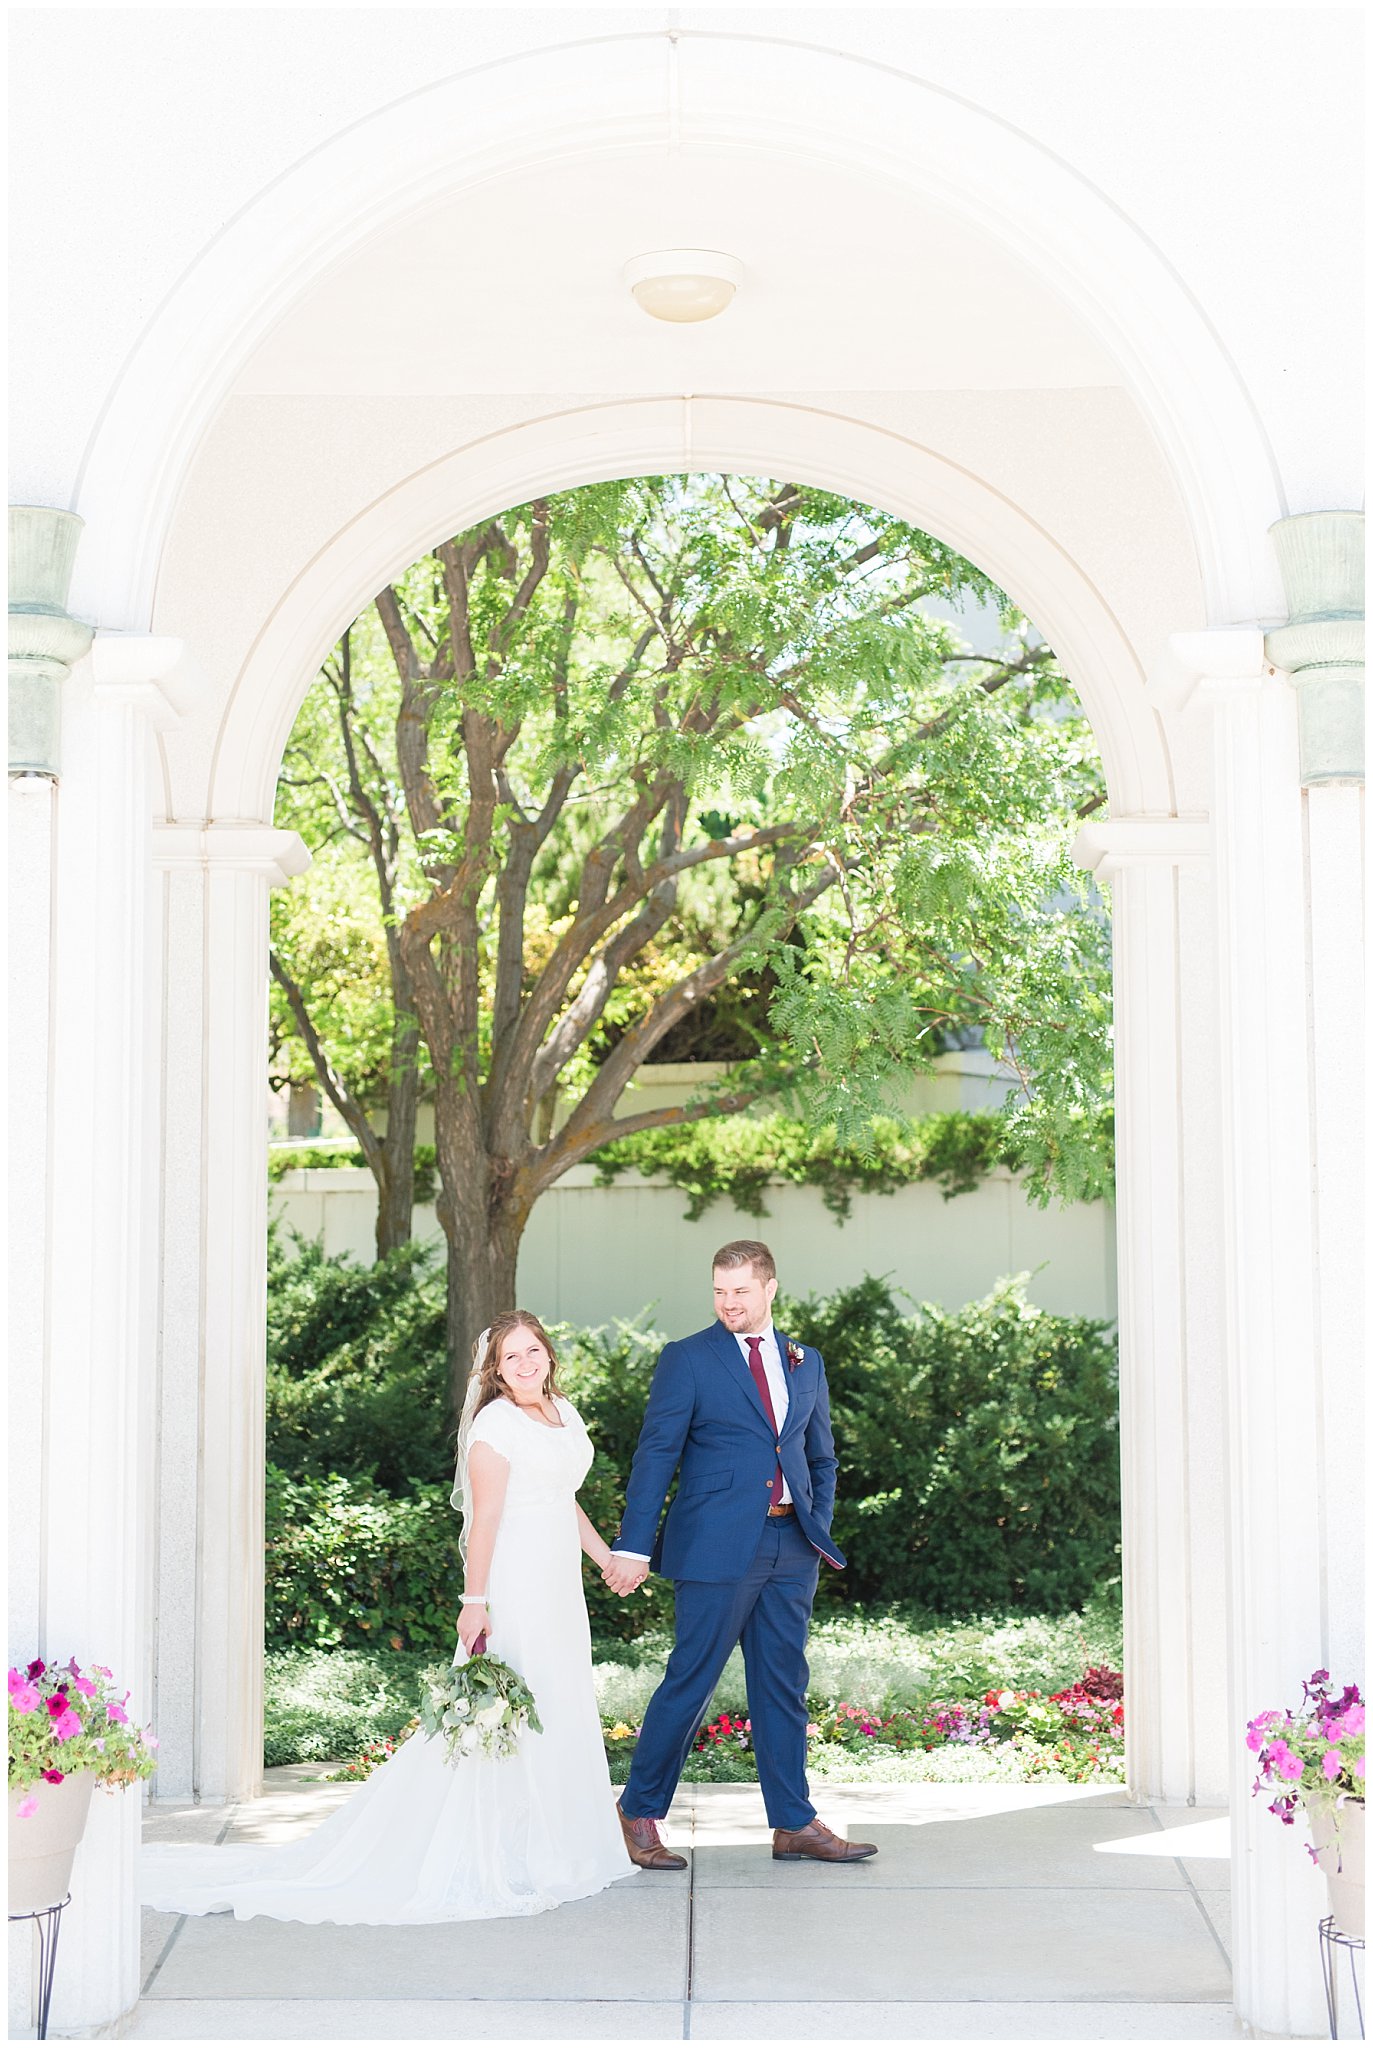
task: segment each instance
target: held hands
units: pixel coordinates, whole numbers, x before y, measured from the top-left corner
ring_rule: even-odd
[[[463,1604],[458,1619],[458,1634],[464,1649],[470,1657],[473,1652],[473,1645],[483,1633],[490,1634],[486,1605]]]
[[[648,1565],[642,1560],[626,1558],[612,1552],[609,1560],[602,1573],[604,1583],[620,1597],[626,1597],[643,1584],[648,1575]]]

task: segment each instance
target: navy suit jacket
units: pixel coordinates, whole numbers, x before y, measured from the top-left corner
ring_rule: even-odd
[[[767,1515],[770,1486],[779,1457],[803,1534],[826,1561],[838,1568],[845,1562],[830,1532],[835,1491],[836,1463],[823,1361],[817,1349],[793,1345],[801,1360],[792,1365],[787,1337],[775,1332],[788,1383],[788,1414],[777,1439],[736,1337],[717,1321],[695,1335],[667,1344],[658,1361],[627,1488],[625,1511],[614,1548],[650,1556],[652,1568],[673,1579],[720,1582],[738,1579],[753,1559]],[[678,1492],[660,1528],[664,1499],[680,1468]]]

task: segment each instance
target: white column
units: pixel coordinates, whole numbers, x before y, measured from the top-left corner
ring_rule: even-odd
[[[1223,1619],[1225,1599],[1223,1503],[1215,1482],[1223,1463],[1223,1359],[1203,1291],[1189,1290],[1187,1244],[1194,1231],[1206,1232],[1204,1133],[1196,1128],[1189,1082],[1210,1059],[1208,1022],[1215,1005],[1208,948],[1196,942],[1195,923],[1209,893],[1210,834],[1206,819],[1118,819],[1084,826],[1073,849],[1076,860],[1112,887],[1115,992],[1122,1517],[1128,1784],[1138,1799],[1205,1804],[1226,1796],[1226,1745],[1214,1711],[1224,1683]]]
[[[145,1719],[152,1706],[142,1682],[142,1529],[149,1472],[145,1378],[149,1328],[150,1150],[155,1125],[149,1091],[149,928],[152,725],[173,716],[154,679],[176,660],[178,642],[98,636],[90,659],[64,685],[63,771],[54,805],[46,1360],[38,1647],[45,1656],[107,1663],[133,1690],[133,1709]],[[114,2025],[138,1998],[139,1927],[135,1877],[141,1803],[137,1791],[96,1797],[74,1870],[51,2018],[59,2031]]]
[[[162,1313],[157,1396],[159,1427],[156,1704],[163,1759],[157,1796],[219,1802],[257,1790],[262,1766],[266,1136],[264,1107],[269,889],[309,864],[299,837],[261,824],[159,826],[154,857],[163,875],[165,1097],[163,1123]]]
[[[1244,1745],[1245,1722],[1262,1709],[1297,1703],[1302,1679],[1326,1660],[1328,1583],[1324,1569],[1323,1397],[1316,1315],[1316,1250],[1302,789],[1299,783],[1296,699],[1287,680],[1265,661],[1261,633],[1244,630],[1175,637],[1173,648],[1214,710],[1214,835],[1219,983],[1220,1085],[1228,1415],[1230,1734],[1235,2003],[1241,2021],[1262,2034],[1284,2038],[1324,2032],[1314,1928],[1324,1908],[1324,1887],[1303,1849],[1303,1830],[1283,1828],[1250,1793],[1255,1761]]]
[[[1364,1319],[1364,1045],[1364,793],[1361,786],[1311,786],[1304,798],[1309,911],[1312,1119],[1315,1178],[1318,1325],[1322,1395],[1323,1520],[1322,1529],[1326,1607],[1322,1631],[1331,1673],[1357,1678],[1364,1672],[1365,1551],[1357,1507],[1367,1496],[1364,1417],[1365,1340]]]

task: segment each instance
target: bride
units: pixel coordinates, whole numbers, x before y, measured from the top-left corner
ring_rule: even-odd
[[[465,1584],[454,1663],[463,1664],[484,1632],[491,1652],[519,1672],[532,1690],[543,1733],[524,1732],[515,1757],[446,1763],[442,1741],[412,1734],[342,1808],[304,1839],[278,1847],[148,1847],[142,1852],[142,1902],[160,1910],[337,1923],[404,1924],[530,1915],[597,1892],[634,1872],[613,1803],[592,1679],[590,1635],[581,1577],[582,1551],[603,1571],[612,1554],[575,1498],[594,1454],[578,1411],[557,1391],[554,1347],[536,1316],[516,1310],[497,1318],[478,1340],[459,1430],[453,1505],[462,1510]]]

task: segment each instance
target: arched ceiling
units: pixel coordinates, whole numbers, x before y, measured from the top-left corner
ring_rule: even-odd
[[[488,178],[381,232],[338,263],[290,308],[239,375],[239,393],[414,396],[489,392],[635,394],[652,391],[968,390],[1119,385],[1120,370],[1086,326],[1013,248],[912,192],[853,168],[802,159],[784,164],[757,151],[697,145],[691,151],[627,147]],[[624,261],[646,249],[681,246],[721,248],[743,260],[746,278],[731,308],[710,323],[678,328],[646,317],[620,281]]]

